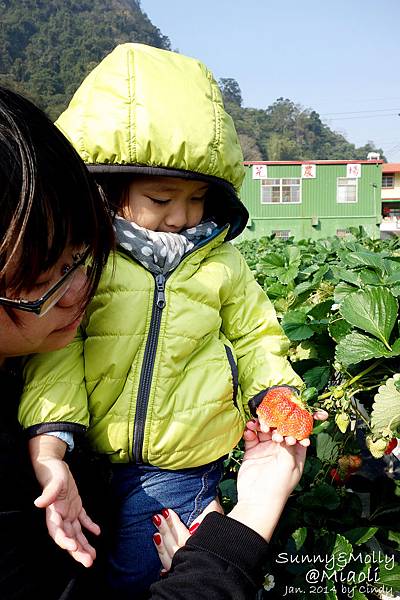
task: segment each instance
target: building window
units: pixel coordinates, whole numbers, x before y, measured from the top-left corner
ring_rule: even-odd
[[[393,188],[394,186],[394,174],[392,173],[382,174],[382,188]]]
[[[299,178],[273,179],[269,178],[261,180],[261,203],[280,203],[284,204],[291,203],[301,203],[301,179]]]
[[[274,234],[276,238],[286,240],[288,240],[290,236],[290,230],[274,230],[273,229],[272,234]]]
[[[357,203],[357,183],[358,179],[351,178],[347,178],[339,177],[337,180],[337,203]]]

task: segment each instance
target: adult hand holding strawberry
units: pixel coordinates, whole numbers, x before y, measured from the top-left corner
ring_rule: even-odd
[[[303,471],[306,454],[306,446],[299,444],[289,445],[277,443],[273,441],[271,432],[263,433],[255,422],[248,422],[244,433],[245,451],[237,480],[238,502],[228,516],[241,522],[259,533],[265,540],[269,541],[288,498],[300,479]]]

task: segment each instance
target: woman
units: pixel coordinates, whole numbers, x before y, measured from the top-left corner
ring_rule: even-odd
[[[85,305],[95,289],[104,263],[113,244],[113,234],[106,206],[76,153],[62,135],[43,114],[28,101],[10,91],[0,89],[0,382],[3,395],[0,435],[0,541],[1,545],[0,568],[0,597],[5,600],[9,598],[60,598],[75,586],[77,570],[68,557],[54,547],[46,532],[43,514],[32,504],[39,492],[35,483],[26,451],[26,443],[17,424],[16,416],[19,390],[20,359],[10,358],[60,348],[73,339]],[[82,265],[85,260],[92,262],[89,276],[84,272]]]
[[[2,546],[0,560],[0,596],[2,600],[17,599],[65,600],[85,597],[83,569],[55,546],[48,537],[42,511],[36,509],[32,501],[39,494],[16,417],[19,386],[20,355],[59,349],[73,339],[85,307],[92,295],[113,242],[112,228],[104,202],[75,151],[41,111],[17,94],[0,88],[0,342],[1,384],[4,396],[0,432],[0,538]],[[157,600],[164,598],[234,598],[238,600],[251,596],[257,588],[261,574],[260,565],[267,551],[267,544],[288,496],[300,477],[304,462],[305,448],[297,444],[292,447],[271,442],[271,435],[258,433],[254,424],[245,433],[247,449],[238,480],[239,502],[227,518],[212,512],[183,548],[174,555],[171,574],[153,586],[151,598]],[[161,537],[155,540],[165,567],[169,567],[172,555],[188,536],[186,529],[176,521],[174,514],[159,517]],[[82,508],[79,521],[70,527],[84,527],[93,533],[98,532]],[[92,546],[80,532],[78,537],[84,551]],[[99,497],[92,488],[92,499],[98,501]],[[91,268],[87,273],[82,267],[88,262]]]

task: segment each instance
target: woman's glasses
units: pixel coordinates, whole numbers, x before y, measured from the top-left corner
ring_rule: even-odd
[[[40,298],[36,300],[30,301],[22,299],[11,299],[0,297],[0,304],[18,310],[33,313],[40,317],[44,316],[66,293],[70,287],[77,269],[83,265],[89,256],[90,249],[86,248],[83,253],[79,253],[75,258],[72,265],[68,269],[64,275]]]

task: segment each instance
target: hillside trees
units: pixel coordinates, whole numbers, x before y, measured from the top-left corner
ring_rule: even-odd
[[[170,50],[170,41],[150,20],[141,8],[139,0],[18,0],[0,0],[0,83],[18,91],[30,98],[54,120],[66,108],[73,94],[84,78],[117,44],[127,42],[139,42]],[[221,78],[219,82],[227,109],[235,123],[246,160],[365,159],[369,151],[383,152],[371,142],[360,148],[348,142],[343,135],[331,130],[321,119],[317,112],[281,97],[266,108],[243,107],[242,93],[238,82],[232,78]]]
[[[347,141],[343,135],[332,130],[323,122],[317,112],[309,108],[305,108],[289,99],[280,97],[265,109],[258,109],[242,107],[242,97],[240,87],[234,79],[220,79],[219,83],[227,110],[233,118],[241,140],[244,139],[243,149],[245,160],[315,160],[334,159],[365,160],[369,151],[376,151],[383,155],[383,149],[377,149],[372,141],[359,148]]]
[[[4,0],[0,4],[0,82],[28,96],[47,112],[54,120],[66,106],[74,92],[84,78],[102,58],[118,44],[125,42],[140,42],[166,49],[170,48],[170,40],[159,31],[142,11],[138,0],[99,0],[95,2],[87,0],[24,0],[17,2]]]

